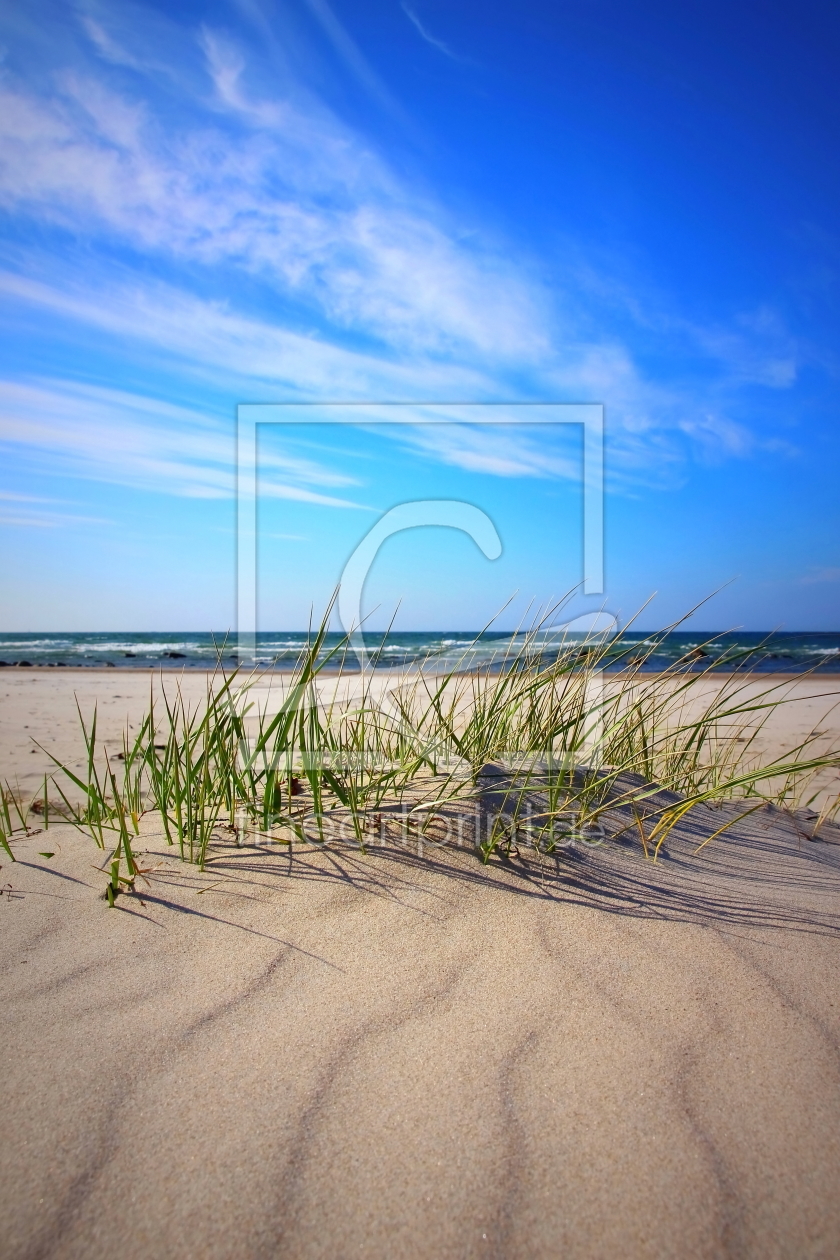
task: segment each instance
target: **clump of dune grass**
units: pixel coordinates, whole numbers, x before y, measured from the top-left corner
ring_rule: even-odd
[[[395,679],[378,695],[375,672],[348,673],[350,638],[327,650],[328,612],[280,689],[277,712],[259,701],[261,687],[276,685],[270,674],[216,671],[208,680],[204,704],[190,709],[177,685],[168,695],[163,680],[135,737],[125,736],[117,767],[98,749],[96,711],[88,726],[79,712],[87,769],[79,775],[53,757],[63,815],[109,854],[108,900],[133,887],[139,871],[132,847],[144,813],[159,813],[165,837],[184,861],[206,867],[215,837],[294,844],[328,842],[338,819],[361,850],[382,836],[385,817],[422,840],[446,812],[476,815],[492,778],[495,813],[476,843],[482,861],[525,844],[540,852],[558,852],[574,837],[603,839],[632,827],[645,856],[655,861],[677,825],[699,806],[743,801],[741,817],[769,801],[788,809],[805,802],[818,774],[840,763],[837,750],[819,751],[817,730],[779,756],[764,759],[755,752],[757,738],[773,712],[788,699],[778,682],[759,682],[749,669],[721,675],[685,659],[656,674],[643,672],[647,656],[656,650],[657,636],[640,656],[639,645],[597,635],[561,640],[547,661],[541,623],[512,638],[506,655],[490,668],[471,668],[473,646],[444,671],[433,658]],[[4,848],[11,834],[9,808],[4,799]],[[357,695],[342,698],[342,686],[353,680]],[[722,835],[736,818],[721,825],[703,844]]]

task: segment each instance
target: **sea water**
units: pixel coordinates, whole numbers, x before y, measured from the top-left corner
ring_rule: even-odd
[[[0,633],[0,667],[182,669],[234,668],[240,661],[235,634],[186,632],[55,633]],[[840,672],[840,632],[725,633],[694,631],[659,636],[633,631],[621,640],[629,650],[607,668],[626,668],[628,655],[641,670],[659,671],[680,662],[689,669],[752,669],[772,673]],[[481,634],[465,631],[365,633],[370,665],[375,669],[416,667],[422,665],[436,669],[503,669],[522,647],[524,637],[498,631]],[[261,632],[257,635],[256,662],[259,667],[289,670],[306,649],[308,635],[303,632]],[[343,635],[332,632],[325,637],[323,656],[338,649],[328,668],[359,669],[356,654],[343,645]],[[542,637],[538,649],[545,664],[555,658],[563,643],[562,633]],[[564,643],[585,647],[586,641],[579,638]],[[241,661],[251,669],[252,656]]]

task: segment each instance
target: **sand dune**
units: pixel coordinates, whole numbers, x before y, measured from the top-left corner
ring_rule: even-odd
[[[840,1015],[836,965],[840,926],[840,847],[836,828],[811,841],[808,826],[763,810],[697,857],[691,855],[704,825],[675,841],[669,858],[652,866],[631,840],[542,862],[482,865],[466,850],[301,851],[219,848],[204,875],[173,860],[149,819],[140,845],[150,884],[142,898],[107,909],[94,845],[63,826],[17,844],[18,863],[2,862],[3,1000],[4,1096],[0,1183],[4,1255],[10,1257],[472,1257],[834,1257],[840,1254]]]
[[[76,670],[4,671],[0,677],[0,777],[19,784],[23,794],[34,795],[54,766],[44,748],[78,771],[85,763],[76,704],[77,700],[87,721],[97,707],[99,739],[112,754],[122,748],[122,734],[128,721],[135,729],[148,708],[151,690],[160,698],[161,678],[170,696],[178,685],[189,704],[199,707],[206,692],[208,675],[194,671],[159,673],[153,671],[80,669]],[[792,697],[772,715],[754,748],[760,756],[775,757],[804,739],[815,727],[825,732],[822,747],[840,747],[840,686],[837,675],[825,674],[804,678],[764,675],[746,684],[752,694],[776,685],[779,694]],[[267,684],[254,687],[254,700],[274,712],[283,696],[284,677],[276,673]],[[318,685],[325,699],[354,695],[360,685],[358,675],[340,680],[326,675]],[[693,706],[702,705],[723,680],[724,675],[714,675],[697,687]],[[822,799],[835,799],[840,787],[840,775],[828,771],[820,780]],[[375,678],[374,691],[378,695],[398,684],[403,674],[382,672]]]

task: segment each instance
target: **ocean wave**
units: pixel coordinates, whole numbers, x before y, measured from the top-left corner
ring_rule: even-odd
[[[32,640],[18,640],[0,641],[0,649],[18,649],[25,648],[27,649],[45,647],[55,647],[70,646],[72,641],[68,639],[36,639]]]
[[[173,650],[186,651],[191,651],[197,654],[209,653],[215,655],[215,647],[211,644],[204,645],[191,641],[156,642],[151,643],[132,641],[109,641],[104,643],[85,643],[73,645],[69,650],[79,653],[112,653],[122,651],[131,651],[136,654],[153,655]]]

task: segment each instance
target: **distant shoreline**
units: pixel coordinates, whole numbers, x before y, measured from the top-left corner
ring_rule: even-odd
[[[29,666],[8,665],[0,668],[0,677],[21,673],[42,676],[68,675],[91,676],[98,675],[105,676],[124,675],[129,676],[166,674],[196,676],[236,673],[236,667],[181,666],[170,664],[155,666],[51,666],[47,664],[34,664]],[[767,670],[714,668],[706,666],[707,674],[753,677],[760,675],[762,679],[786,679],[803,681],[810,678],[840,676],[840,668],[817,666],[809,671],[773,671]],[[294,666],[241,667],[250,674],[292,677],[296,671]],[[326,667],[318,673],[321,677],[360,676],[361,670],[348,668],[340,669]],[[381,666],[370,672],[377,677],[416,671],[410,666],[395,666],[390,669]],[[440,670],[426,669],[428,675],[454,673],[465,676],[482,674],[483,670],[472,669],[456,670],[441,666]],[[633,671],[608,669],[601,672],[612,678],[618,679],[632,676]],[[636,672],[649,676],[675,672],[663,669],[641,669]]]

